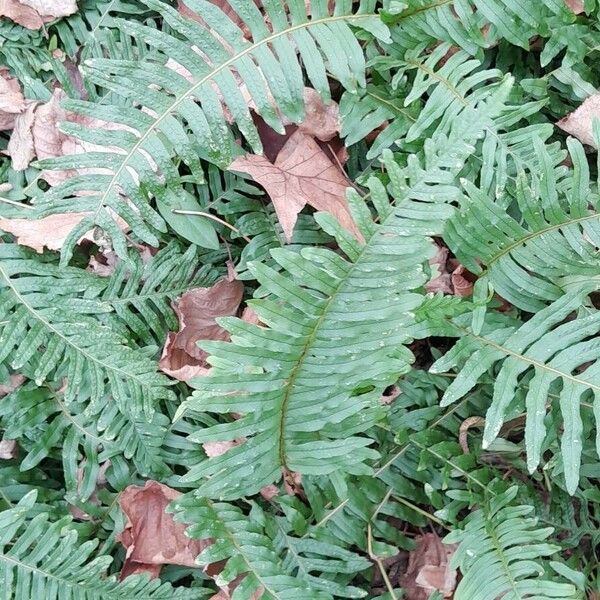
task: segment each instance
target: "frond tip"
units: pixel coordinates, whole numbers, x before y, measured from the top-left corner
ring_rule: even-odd
[[[581,598],[574,586],[551,578],[544,570],[540,560],[558,553],[560,547],[544,541],[553,533],[553,528],[537,528],[538,519],[530,516],[534,507],[511,505],[519,490],[516,486],[490,500],[489,505],[471,514],[467,519],[464,530],[455,530],[443,539],[445,543],[460,543],[450,565],[460,569],[463,575],[454,595],[455,600],[519,600],[533,597],[537,600],[575,600]]]

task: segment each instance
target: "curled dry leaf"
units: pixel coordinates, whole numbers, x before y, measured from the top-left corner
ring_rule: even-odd
[[[334,216],[342,226],[352,232],[359,240],[363,239],[352,218],[345,195],[348,186],[345,176],[340,170],[326,155],[313,138],[300,131],[296,131],[285,144],[273,164],[265,156],[249,155],[237,158],[228,169],[246,173],[265,188],[274,205],[278,219],[289,243],[299,213],[307,204],[318,210],[328,212]]]
[[[444,545],[438,535],[434,533],[427,533],[416,538],[416,549],[410,552],[408,565],[405,573],[400,579],[400,583],[406,594],[406,600],[427,600],[434,591],[440,592],[443,598],[451,598],[455,589],[457,580],[457,571],[449,567],[449,562],[456,549],[456,545]]]
[[[210,540],[196,540],[185,536],[185,525],[175,522],[172,515],[166,512],[167,506],[182,494],[159,482],[150,480],[142,487],[130,485],[120,495],[119,504],[128,519],[124,530],[116,537],[126,549],[126,557],[121,576],[121,580],[134,573],[149,572],[153,578],[158,575],[161,566],[165,564],[174,564],[195,567],[199,565],[194,561],[204,548],[211,544]]]
[[[172,305],[179,319],[179,333],[169,332],[159,364],[161,370],[171,376],[182,381],[206,374],[210,365],[206,362],[207,353],[198,347],[197,342],[201,340],[229,340],[229,334],[215,322],[217,317],[236,315],[243,293],[243,284],[239,281],[230,281],[226,278],[207,288],[196,288],[188,291]]]
[[[43,252],[45,247],[51,250],[60,250],[71,230],[91,213],[70,213],[51,215],[38,220],[20,219],[9,219],[0,217],[0,230],[14,235],[18,244],[33,248],[39,253]],[[93,233],[89,232],[78,241],[85,239],[94,241]],[[119,217],[118,222],[120,227],[125,230],[129,226]]]
[[[244,438],[240,440],[227,441],[207,442],[201,444],[206,454],[210,458],[212,458],[220,456],[227,452],[230,449],[236,446],[246,440]]]
[[[8,460],[14,458],[17,452],[17,445],[15,440],[2,440],[0,443],[0,459],[4,460]]]
[[[77,11],[77,7],[76,0],[0,0],[0,17],[7,17],[26,28],[34,30],[39,29],[47,22],[73,14]]]
[[[583,103],[575,110],[562,119],[557,122],[557,126],[569,134],[577,138],[583,143],[597,148],[593,136],[592,124],[594,118],[600,119],[600,92],[585,99]]]
[[[462,297],[471,296],[473,289],[473,282],[470,280],[474,278],[455,258],[449,258],[449,250],[444,246],[438,244],[436,255],[429,260],[429,263],[432,268],[433,274],[432,278],[425,286],[426,292],[440,292],[444,294],[450,294]]]
[[[0,131],[13,129],[17,115],[25,111],[27,104],[22,93],[20,85],[17,79],[10,76],[8,68],[4,66],[0,66]]]

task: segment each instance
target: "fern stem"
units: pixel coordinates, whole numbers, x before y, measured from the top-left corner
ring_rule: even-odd
[[[244,235],[234,226],[230,224],[216,216],[210,213],[202,211],[187,210],[179,209],[173,209],[172,212],[176,214],[187,215],[202,216],[213,220],[225,226],[239,235],[247,242],[250,243],[251,239]]]
[[[369,558],[377,564],[379,570],[382,577],[384,581],[389,594],[392,600],[399,600],[395,593],[394,588],[380,559],[373,551],[372,546],[372,530],[371,525],[372,524],[368,523],[367,528],[367,536],[368,552]]]

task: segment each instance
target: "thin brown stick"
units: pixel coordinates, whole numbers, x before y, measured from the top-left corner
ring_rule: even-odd
[[[191,215],[200,216],[208,218],[213,220],[225,226],[239,235],[247,242],[250,243],[251,239],[242,234],[237,228],[216,216],[206,212],[200,211],[187,210],[179,209],[173,209],[172,212],[176,214]]]

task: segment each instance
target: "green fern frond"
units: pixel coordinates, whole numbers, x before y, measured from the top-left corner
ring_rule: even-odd
[[[392,200],[381,182],[374,177],[369,180],[370,196],[378,216],[376,224],[365,203],[355,191],[349,194],[352,212],[366,242],[360,243],[327,214],[316,214],[317,222],[336,239],[345,256],[324,248],[306,248],[299,254],[286,250],[271,251],[282,272],[278,273],[263,264],[252,264],[251,271],[271,297],[251,303],[265,328],[231,318],[221,320],[232,335],[232,343],[206,343],[202,346],[212,354],[210,361],[215,367],[209,376],[195,382],[197,390],[190,405],[194,410],[224,414],[241,411],[244,417],[198,431],[191,439],[200,442],[246,438],[245,442],[192,468],[183,481],[201,482],[201,494],[229,499],[256,492],[289,470],[309,474],[326,474],[338,470],[354,473],[368,473],[365,461],[374,457],[370,438],[362,435],[380,415],[379,399],[384,389],[407,370],[413,356],[402,346],[410,340],[409,328],[423,296],[414,292],[426,282],[423,263],[434,250],[429,236],[437,233],[453,210],[447,203],[457,198],[454,178],[484,127],[488,126],[511,84],[508,80],[489,101],[470,113],[470,119],[426,146],[422,164],[415,155],[403,171],[388,153],[385,157]]]
[[[394,42],[403,47],[431,46],[441,41],[460,47],[471,55],[481,54],[482,49],[494,46],[503,39],[528,51],[530,39],[535,36],[549,37],[552,23],[555,27],[573,22],[574,16],[562,0],[543,0],[525,5],[517,0],[443,0],[435,2],[428,0],[417,0],[399,14],[387,18],[397,25],[391,29]]]
[[[337,578],[346,574],[355,574],[370,567],[370,561],[339,546],[304,537],[300,538],[290,535],[285,520],[266,513],[253,503],[249,516],[245,515],[240,508],[232,504],[214,502],[191,493],[177,500],[172,509],[177,521],[192,525],[186,530],[190,537],[200,539],[212,538],[216,540],[197,557],[199,564],[206,565],[220,561],[227,561],[222,571],[216,576],[216,583],[220,586],[225,586],[241,576],[241,580],[236,588],[235,597],[241,600],[250,600],[262,588],[262,599],[310,598],[316,600],[328,600],[334,597],[349,598],[365,597],[366,593],[354,587],[341,584],[330,578],[329,574],[337,574]]]
[[[540,528],[535,517],[529,516],[534,511],[532,506],[512,506],[519,489],[515,485],[506,492],[491,499],[489,503],[467,517],[464,530],[455,530],[444,539],[444,543],[459,543],[458,548],[451,559],[451,565],[461,570],[463,576],[454,593],[455,600],[495,600],[499,598],[518,600],[533,598],[540,600],[565,599],[581,599],[582,595],[572,585],[549,576],[544,567],[542,560],[557,553],[561,548],[545,541],[553,532],[552,528]]]
[[[100,323],[96,315],[111,312],[111,304],[89,296],[94,289],[101,290],[104,284],[81,269],[60,270],[54,265],[34,260],[31,254],[12,244],[1,244],[0,249],[0,275],[3,285],[0,295],[0,319],[3,323],[0,336],[0,361],[7,361],[15,369],[26,368],[32,379],[39,383],[51,376],[55,381],[66,377],[65,401],[89,401],[92,406],[104,403],[106,394],[110,394],[122,414],[136,417],[144,413],[150,417],[158,400],[173,398],[168,379],[157,372],[156,365],[143,350],[130,347],[120,333]]]
[[[431,369],[434,373],[442,373],[459,366],[458,374],[444,394],[441,405],[446,406],[464,397],[489,369],[497,365],[499,370],[495,379],[493,398],[486,414],[483,442],[485,448],[496,438],[504,421],[507,410],[514,397],[518,383],[525,378],[529,388],[525,399],[527,415],[525,438],[528,469],[533,473],[541,459],[541,450],[545,435],[546,404],[551,386],[560,384],[559,401],[563,422],[561,449],[567,490],[572,494],[577,490],[582,448],[582,435],[583,427],[580,409],[581,399],[592,394],[596,399],[600,391],[598,384],[600,313],[593,308],[585,308],[577,319],[564,321],[575,311],[582,307],[586,297],[596,286],[590,282],[586,287],[569,293],[537,313],[521,327],[489,327],[477,336],[458,320],[449,326],[449,331],[453,329],[462,337],[447,354],[435,362]]]
[[[522,171],[518,178],[516,188],[517,213],[496,202],[465,180],[464,186],[469,195],[462,204],[460,212],[449,220],[443,237],[462,263],[470,270],[481,275],[504,299],[529,312],[535,312],[563,295],[566,277],[591,277],[598,273],[599,262],[597,248],[600,244],[599,216],[595,206],[597,201],[590,189],[589,168],[582,144],[571,138],[567,141],[574,169],[567,177],[557,178],[550,156],[542,142],[534,138],[534,147],[543,170],[527,177]]]
[[[231,0],[231,5],[249,29],[252,41],[245,39],[242,31],[215,4],[201,0],[191,0],[185,4],[203,18],[202,24],[183,16],[161,0],[145,0],[144,4],[160,13],[172,33],[145,26],[134,20],[118,20],[119,29],[147,43],[154,50],[150,59],[141,61],[95,59],[88,62],[89,81],[129,101],[119,106],[68,100],[63,106],[77,113],[116,124],[110,131],[70,123],[62,125],[64,131],[78,138],[105,147],[106,151],[42,161],[44,167],[63,169],[90,167],[95,173],[74,177],[36,199],[41,215],[78,211],[91,213],[70,235],[63,248],[63,262],[67,262],[82,231],[97,225],[108,232],[119,255],[126,257],[125,240],[114,219],[119,214],[145,243],[158,246],[157,232],[164,230],[163,218],[148,203],[152,196],[170,197],[180,185],[178,167],[182,161],[200,181],[202,177],[199,156],[226,168],[239,151],[227,120],[232,121],[257,153],[261,151],[261,143],[242,89],[246,90],[257,111],[270,126],[282,132],[280,114],[297,123],[303,119],[303,75],[298,52],[309,80],[325,100],[330,100],[328,72],[350,90],[365,84],[363,51],[349,25],[365,28],[386,40],[388,31],[374,12],[374,0],[364,0],[357,6],[346,0],[338,0],[331,15],[324,3],[315,2],[313,7],[299,0],[288,3],[289,16],[282,11],[279,2],[264,2],[264,16],[252,0]],[[265,16],[271,20],[272,32],[264,23]],[[180,74],[182,68],[190,74],[188,78]]]
[[[156,411],[149,421],[140,416],[136,418],[120,412],[115,402],[107,401],[90,406],[86,403],[75,400],[67,403],[59,392],[42,387],[38,388],[31,382],[9,396],[9,401],[0,405],[0,415],[5,437],[9,439],[18,439],[26,453],[19,465],[22,471],[30,470],[49,456],[62,459],[68,493],[85,500],[94,492],[96,477],[100,464],[117,456],[132,460],[141,475],[159,477],[170,474],[170,470],[162,460],[161,449],[169,424],[169,418]],[[77,473],[83,458],[82,481],[78,481]]]
[[[62,600],[75,597],[84,600],[109,600],[113,599],[148,600],[166,600],[176,599],[197,600],[206,597],[207,592],[201,589],[173,588],[169,583],[161,583],[159,579],[150,580],[144,576],[136,576],[119,583],[114,576],[105,576],[106,571],[112,560],[110,556],[91,557],[97,545],[97,540],[79,543],[76,530],[70,526],[71,518],[67,517],[51,523],[47,514],[42,513],[30,518],[35,504],[36,491],[29,493],[13,508],[0,512],[0,588],[6,600],[29,600],[36,598],[47,600]]]

